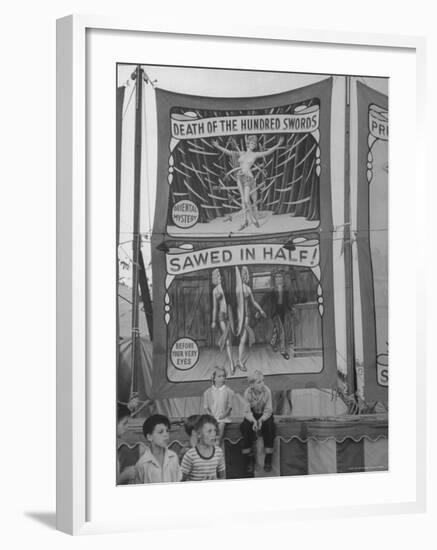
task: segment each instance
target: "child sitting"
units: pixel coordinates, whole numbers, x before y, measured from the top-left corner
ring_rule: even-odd
[[[224,434],[226,424],[231,422],[230,414],[232,409],[232,404],[234,393],[225,383],[226,379],[226,369],[223,367],[216,366],[213,371],[212,378],[212,386],[205,391],[203,396],[204,408],[207,414],[211,415],[218,421],[218,437],[217,444],[221,446]]]
[[[248,376],[249,387],[244,392],[245,405],[244,414],[244,419],[240,427],[243,438],[243,448],[242,452],[246,459],[247,472],[250,474],[254,472],[254,458],[252,448],[257,432],[261,432],[263,438],[265,455],[264,471],[269,472],[272,470],[272,458],[275,430],[275,426],[273,416],[272,397],[270,389],[264,383],[264,377],[261,371],[257,370],[254,373]]]
[[[146,419],[143,425],[143,433],[149,445],[145,452],[138,461],[135,467],[135,483],[142,483],[176,482],[181,480],[181,472],[178,458],[175,452],[168,448],[170,425],[169,419],[163,415],[155,414]]]
[[[196,426],[196,430],[198,441],[196,445],[186,452],[182,460],[181,468],[183,476],[181,481],[197,481],[221,479],[225,479],[225,465],[224,454],[221,448],[216,446],[217,422],[213,416],[204,414],[200,416]]]

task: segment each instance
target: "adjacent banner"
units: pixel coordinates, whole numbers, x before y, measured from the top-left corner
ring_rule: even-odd
[[[357,205],[357,234],[359,285],[361,300],[363,355],[363,365],[357,365],[359,375],[363,376],[362,395],[368,402],[375,400],[387,402],[388,394],[389,343],[388,338],[388,143],[389,135],[388,112],[388,97],[358,82],[357,87],[358,115],[358,182]]]
[[[158,171],[155,216],[152,239],[154,343],[153,366],[153,398],[200,395],[209,384],[214,366],[221,365],[226,369],[231,387],[237,392],[244,389],[248,372],[262,370],[271,389],[314,386],[326,388],[336,386],[337,380],[333,297],[332,208],[330,173],[330,120],[332,80],[328,80],[293,91],[266,97],[226,99],[189,96],[156,89],[158,121]]]

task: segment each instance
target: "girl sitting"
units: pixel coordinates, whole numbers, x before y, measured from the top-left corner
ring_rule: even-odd
[[[218,424],[217,445],[221,446],[224,434],[226,424],[231,422],[230,414],[231,414],[234,392],[225,384],[226,380],[226,369],[223,367],[216,366],[213,371],[212,378],[212,386],[205,391],[203,398],[205,412],[215,418]]]

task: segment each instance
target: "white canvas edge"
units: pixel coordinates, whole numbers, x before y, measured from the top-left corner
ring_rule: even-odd
[[[146,30],[141,24],[124,20],[82,16],[72,16],[58,21],[57,103],[57,182],[58,186],[57,209],[57,312],[57,529],[73,534],[144,529],[144,522],[86,522],[86,431],[85,426],[86,376],[85,367],[86,347],[85,336],[86,302],[85,176],[85,34],[86,28],[96,28],[201,34],[223,34],[222,29],[187,26],[182,30],[148,22]],[[238,36],[331,43],[356,44],[411,48],[416,50],[418,74],[417,78],[418,94],[418,156],[424,160],[424,120],[425,40],[415,37],[292,30],[282,28],[234,27],[225,36]],[[423,312],[424,301],[418,300],[417,347],[418,382],[417,387],[418,421],[416,502],[374,506],[340,507],[331,510],[317,509],[294,511],[293,518],[298,519],[383,513],[415,512],[424,510],[426,497],[425,430],[425,322]],[[425,161],[418,164],[417,182],[425,182]],[[418,295],[424,297],[424,286],[416,288]]]

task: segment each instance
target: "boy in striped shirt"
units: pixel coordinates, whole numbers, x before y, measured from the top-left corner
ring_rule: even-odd
[[[181,481],[197,481],[221,479],[225,479],[225,465],[224,454],[221,448],[216,445],[218,424],[215,418],[210,415],[206,414],[200,416],[196,426],[196,431],[198,436],[198,440],[197,444],[186,452],[182,460],[181,468],[183,477]]]

